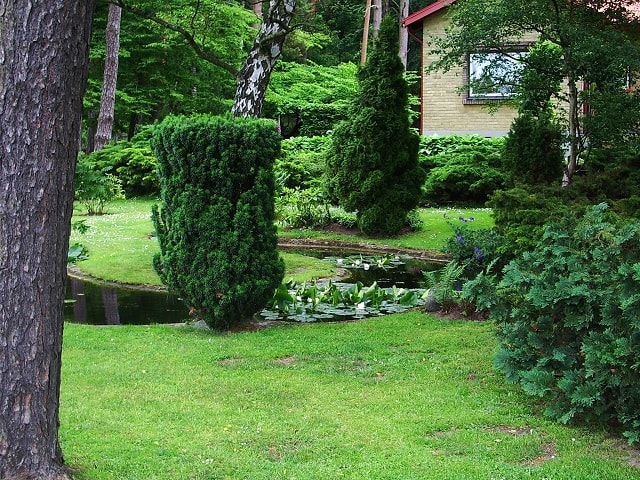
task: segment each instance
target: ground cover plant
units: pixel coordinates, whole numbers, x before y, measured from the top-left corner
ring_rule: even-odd
[[[69,324],[65,328],[61,407],[61,440],[67,463],[76,468],[75,480],[173,480],[177,478],[241,480],[287,479],[312,480],[325,478],[409,480],[521,479],[588,480],[637,478],[638,453],[600,430],[559,425],[538,414],[538,404],[518,388],[507,384],[491,364],[495,343],[491,323],[444,321],[416,312],[354,322],[283,327],[230,335],[215,334],[189,327],[154,326],[105,328]]]

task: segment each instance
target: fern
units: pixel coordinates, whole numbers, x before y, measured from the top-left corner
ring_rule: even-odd
[[[436,301],[441,305],[443,310],[448,311],[459,296],[461,290],[460,279],[465,269],[464,265],[454,261],[448,263],[441,270],[425,272],[424,276],[427,288],[432,292]]]

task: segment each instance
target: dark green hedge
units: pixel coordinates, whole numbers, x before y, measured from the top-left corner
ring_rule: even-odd
[[[152,147],[158,159],[162,200],[161,209],[154,208],[152,216],[162,251],[154,260],[154,265],[164,283],[183,297],[212,328],[226,329],[249,318],[264,307],[281,281],[284,273],[284,265],[278,254],[275,228],[273,163],[279,152],[280,140],[275,123],[270,121],[202,116],[187,117],[169,117],[155,130]]]

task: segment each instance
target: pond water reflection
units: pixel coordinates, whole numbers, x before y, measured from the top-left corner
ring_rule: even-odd
[[[67,291],[66,298],[74,301],[65,305],[65,320],[77,323],[97,325],[109,325],[130,324],[137,325],[179,323],[188,320],[188,310],[184,303],[176,296],[163,291],[151,291],[129,288],[116,287],[92,282],[70,276],[67,283]]]

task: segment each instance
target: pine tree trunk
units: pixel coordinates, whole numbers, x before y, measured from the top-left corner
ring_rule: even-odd
[[[0,30],[0,195],[0,478],[50,479],[66,479],[58,434],[63,313],[70,220],[72,211],[74,167],[78,151],[82,100],[87,72],[89,39],[94,0],[55,0],[32,2],[0,1],[3,26]]]
[[[373,37],[377,39],[383,16],[383,11],[382,0],[373,0]]]
[[[118,74],[120,35],[121,14],[122,8],[114,4],[109,4],[108,17],[106,31],[106,51],[100,109],[95,137],[94,148],[95,151],[101,150],[112,138],[117,80]]]
[[[399,52],[399,56],[406,70],[407,65],[408,51],[408,28],[404,25],[403,20],[405,18],[409,15],[409,0],[400,0],[400,13],[399,40],[400,48]]]
[[[235,117],[260,117],[267,88],[273,67],[281,53],[286,34],[294,12],[296,0],[271,0],[269,9],[246,61],[244,66],[238,74],[237,79],[237,87],[232,112]]]

